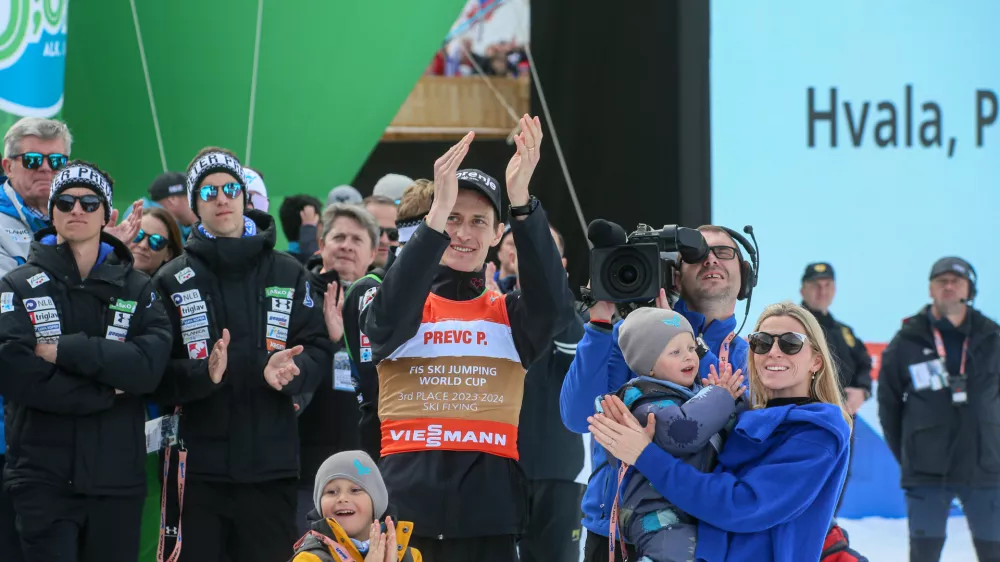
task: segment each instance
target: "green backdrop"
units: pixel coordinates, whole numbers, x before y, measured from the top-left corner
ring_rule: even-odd
[[[463,6],[465,0],[134,0],[167,168],[182,172],[198,150],[209,144],[231,149],[248,165],[264,173],[274,214],[283,194],[310,193],[323,199],[329,188],[351,181],[423,72]],[[163,168],[130,0],[73,0],[69,8],[64,116],[75,137],[73,156],[96,161],[116,179],[116,207],[142,196],[150,182]],[[258,17],[261,25],[252,122],[250,111]]]

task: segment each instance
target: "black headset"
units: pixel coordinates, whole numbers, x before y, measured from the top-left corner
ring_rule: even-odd
[[[740,288],[737,296],[737,300],[749,299],[758,280],[759,262],[758,252],[756,248],[756,241],[753,235],[753,229],[751,225],[744,226],[744,232],[750,235],[754,241],[753,245],[741,234],[734,230],[727,227],[719,227],[732,237],[737,242],[744,247],[749,256],[749,260],[745,260],[740,256],[740,271],[741,279]]]
[[[971,274],[970,279],[971,284],[969,301],[972,301],[977,296],[978,275],[974,267],[970,263],[966,261]]]
[[[969,296],[966,300],[966,304],[971,304],[977,294],[978,275],[974,267],[966,260],[962,258],[955,258],[962,262],[967,268],[969,272],[968,280],[970,284],[969,291]]]

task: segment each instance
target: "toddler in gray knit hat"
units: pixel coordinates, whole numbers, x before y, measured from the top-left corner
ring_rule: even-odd
[[[688,387],[694,384],[698,374],[699,359],[692,327],[686,318],[674,311],[657,308],[641,308],[629,314],[619,329],[619,344],[626,363],[632,371],[641,376],[648,376]]]
[[[628,382],[615,393],[638,421],[645,426],[654,418],[653,445],[703,472],[711,472],[715,465],[717,452],[738,409],[736,400],[742,393],[742,378],[724,366],[718,381],[703,388],[697,382],[700,360],[692,327],[683,316],[673,311],[656,308],[641,308],[630,313],[619,328],[619,344],[626,363],[639,377]],[[693,560],[697,537],[697,521],[664,498],[641,473],[634,472],[620,493],[620,527],[625,541],[636,546],[637,562]],[[714,369],[709,379],[716,378]]]

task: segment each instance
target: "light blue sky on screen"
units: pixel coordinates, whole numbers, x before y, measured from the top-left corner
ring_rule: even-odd
[[[1000,0],[964,0],[948,3],[925,0],[842,0],[833,4],[798,0],[714,1],[711,6],[712,222],[738,229],[751,223],[761,246],[762,266],[745,335],[765,305],[785,299],[798,302],[801,275],[807,262],[830,261],[837,273],[838,293],[831,311],[867,341],[888,342],[903,319],[928,301],[928,273],[933,262],[943,255],[958,255],[972,262],[981,279],[976,306],[993,318],[1000,317],[1000,137],[1000,121],[985,129],[983,147],[977,147],[977,89],[990,90],[1000,96],[1000,32]],[[830,88],[837,88],[837,147],[831,148],[829,120],[815,124],[815,147],[808,148],[808,87],[814,87],[817,111],[830,110]],[[919,126],[933,115],[920,109],[927,102],[937,103],[941,110],[942,147],[923,148]],[[896,107],[898,147],[876,145],[876,125],[889,114],[877,106],[886,100]],[[855,129],[859,129],[864,102],[870,102],[860,147],[855,147],[844,102],[850,102]],[[912,147],[906,147],[906,84],[912,85]],[[949,138],[955,137],[954,155],[948,157]]]

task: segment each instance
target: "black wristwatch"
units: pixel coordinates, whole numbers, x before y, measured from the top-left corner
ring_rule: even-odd
[[[536,210],[539,205],[539,200],[532,195],[529,200],[528,203],[522,206],[509,206],[509,215],[512,217],[516,217],[527,216]]]

